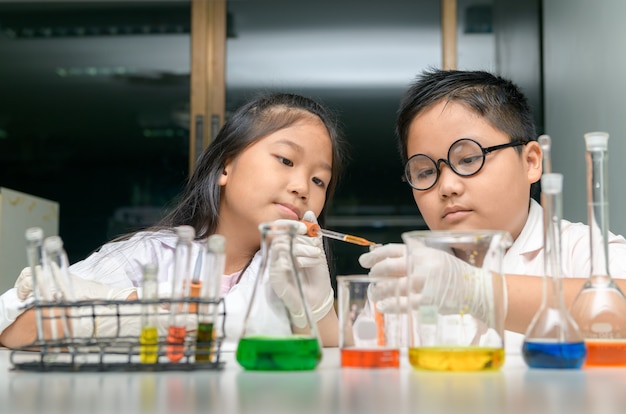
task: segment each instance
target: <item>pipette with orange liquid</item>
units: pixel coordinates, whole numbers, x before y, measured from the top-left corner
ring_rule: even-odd
[[[322,236],[346,242],[363,246],[373,246],[377,244],[364,238],[352,235],[342,233],[321,228],[317,223],[310,222],[302,220],[301,222],[307,226],[307,235],[312,237],[316,237],[321,234]]]

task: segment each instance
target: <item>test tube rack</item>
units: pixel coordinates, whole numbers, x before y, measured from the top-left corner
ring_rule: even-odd
[[[91,324],[93,332],[97,332],[97,326],[103,322],[115,325],[114,334],[106,336],[96,334],[95,336],[38,340],[28,345],[11,351],[10,361],[14,370],[42,372],[69,372],[172,371],[221,370],[224,364],[220,357],[221,346],[224,339],[224,328],[226,313],[223,299],[186,298],[181,299],[129,300],[89,300],[70,302],[32,303],[23,309],[39,308],[43,315],[41,319],[43,324],[60,323],[63,315],[68,322],[78,322],[71,319],[86,318],[79,322]],[[151,304],[166,308],[188,302],[196,311],[190,316],[205,317],[202,312],[211,305],[218,306],[214,326],[216,334],[209,342],[198,342],[196,335],[197,330],[187,330],[183,345],[168,343],[167,333],[159,332],[158,340],[150,345],[157,348],[156,362],[152,363],[141,362],[140,354],[143,345],[139,341],[142,306]],[[172,363],[165,353],[169,345],[177,345],[183,355],[179,361]],[[130,322],[139,329],[127,329],[124,333],[122,324]],[[100,310],[107,309],[106,313]]]

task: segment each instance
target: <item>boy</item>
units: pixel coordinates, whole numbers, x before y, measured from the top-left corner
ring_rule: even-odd
[[[541,303],[543,266],[543,208],[532,198],[542,174],[542,151],[537,139],[531,113],[525,96],[512,82],[486,72],[427,70],[411,85],[401,103],[396,128],[399,144],[408,182],[412,188],[415,201],[430,230],[457,230],[488,229],[509,231],[514,241],[504,258],[503,270],[506,275],[508,306],[505,328],[518,334],[507,334],[507,344],[519,342]],[[562,239],[563,289],[566,305],[570,306],[589,274],[589,229],[585,224],[562,221]],[[405,246],[398,244],[389,244],[362,255],[359,260],[363,267],[370,269],[370,275],[402,276],[406,274]],[[626,279],[626,239],[612,234],[609,238],[610,273],[615,279]],[[482,159],[468,164],[464,158],[455,159],[455,154],[470,147],[484,154]],[[616,280],[623,292],[626,288],[626,280]],[[429,173],[414,174],[418,169]]]

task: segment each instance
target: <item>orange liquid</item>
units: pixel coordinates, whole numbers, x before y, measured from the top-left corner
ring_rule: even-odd
[[[360,237],[349,235],[344,236],[344,241],[355,244],[363,246],[367,246],[374,245],[377,244],[366,239]]]
[[[178,362],[183,358],[184,354],[184,344],[186,333],[186,327],[170,326],[168,330],[166,353],[166,355],[171,362]]]
[[[190,286],[190,297],[193,298],[197,298],[200,296],[200,292],[202,284],[202,282],[198,280],[192,280]],[[189,306],[189,312],[192,313],[196,313],[197,311],[197,303],[190,303]]]
[[[399,367],[400,357],[400,351],[396,349],[366,350],[358,349],[349,349],[341,349],[341,366],[344,367],[371,368],[388,368]]]
[[[585,341],[587,348],[587,356],[583,367],[609,367],[626,366],[626,340],[587,340]]]

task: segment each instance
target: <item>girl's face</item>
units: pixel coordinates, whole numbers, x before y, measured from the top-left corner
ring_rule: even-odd
[[[312,210],[318,216],[325,205],[327,187],[331,179],[332,155],[332,143],[326,128],[320,120],[313,116],[307,116],[289,127],[270,134],[260,139],[245,149],[237,156],[227,162],[219,181],[222,191],[218,227],[217,232],[224,234],[229,228],[231,233],[238,233],[237,237],[243,237],[244,233],[258,241],[259,235],[258,225],[263,222],[285,219],[299,220],[307,210]]]
[[[501,149],[487,154],[482,168],[475,176],[463,177],[456,174],[446,165],[441,162],[439,179],[433,187],[424,191],[413,190],[413,196],[426,223],[431,230],[462,230],[491,229],[508,231],[515,240],[526,222],[529,207],[530,185],[541,177],[541,149],[538,143],[532,141],[521,147],[522,155],[514,148]],[[422,152],[435,160],[447,157],[448,150],[452,143],[461,138],[471,138],[479,142],[483,148],[510,142],[508,135],[490,125],[484,118],[457,102],[439,101],[416,116],[409,127],[407,152],[409,157]]]

